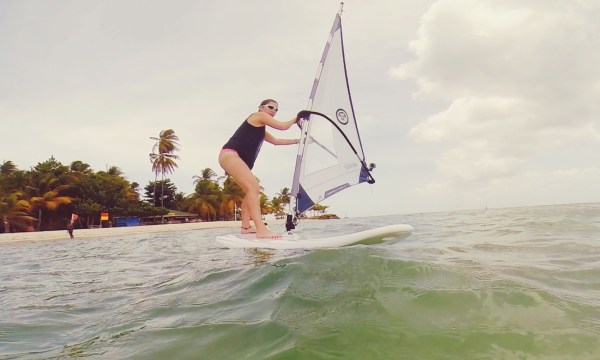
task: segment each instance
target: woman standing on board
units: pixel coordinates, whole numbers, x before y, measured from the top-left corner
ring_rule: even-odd
[[[279,121],[273,118],[279,109],[276,100],[266,99],[260,103],[259,109],[247,118],[223,147],[219,155],[219,163],[228,175],[232,176],[245,193],[241,206],[242,233],[256,233],[257,238],[275,238],[279,237],[262,222],[259,198],[260,191],[258,181],[251,171],[259,151],[264,140],[275,145],[283,145],[298,144],[300,139],[278,139],[267,132],[264,127],[268,126],[280,130],[287,130],[298,121],[297,117],[287,121]],[[250,225],[250,218],[254,223],[257,229],[252,229]]]

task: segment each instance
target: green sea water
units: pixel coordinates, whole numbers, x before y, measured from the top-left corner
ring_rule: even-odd
[[[299,224],[300,233],[347,233],[395,223],[412,224],[415,233],[395,245],[357,246],[337,249],[270,251],[221,248],[213,239],[229,229],[215,229],[62,241],[0,244],[0,359],[441,359],[600,359],[600,203],[418,214],[305,222]]]

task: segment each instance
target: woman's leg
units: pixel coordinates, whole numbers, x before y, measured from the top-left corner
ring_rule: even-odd
[[[241,204],[241,214],[242,228],[241,233],[245,234],[250,233],[256,233],[256,229],[251,227],[250,220],[250,210],[248,206],[247,201],[244,199]]]
[[[237,184],[241,187],[245,194],[242,204],[242,209],[247,208],[249,216],[255,224],[257,237],[264,238],[275,238],[279,236],[266,227],[263,222],[261,217],[259,197],[260,193],[259,185],[257,180],[243,160],[239,156],[236,152],[228,151],[220,153],[219,160],[220,164],[229,175],[233,176]]]

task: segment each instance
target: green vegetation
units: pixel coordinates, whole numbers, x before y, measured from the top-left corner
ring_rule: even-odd
[[[177,167],[175,152],[179,150],[178,138],[172,129],[161,131],[159,137],[150,137],[155,141],[150,156],[151,167],[156,179],[143,188],[143,197],[138,183],[128,181],[118,167],[113,166],[104,171],[94,171],[90,165],[78,160],[67,166],[52,157],[28,170],[20,170],[10,161],[0,162],[0,232],[38,231],[64,229],[74,212],[79,215],[78,225],[85,228],[99,224],[100,213],[107,212],[113,217],[133,216],[144,217],[166,215],[169,209],[198,214],[203,221],[233,220],[239,210],[244,193],[231,177],[218,175],[211,168],[206,168],[193,178],[194,192],[188,195],[177,191],[176,187],[165,175],[172,173]],[[261,209],[263,214],[272,214],[281,219],[285,214],[285,208],[290,200],[289,188],[284,188],[270,200],[261,192]]]

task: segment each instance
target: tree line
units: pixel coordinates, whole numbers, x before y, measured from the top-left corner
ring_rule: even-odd
[[[141,189],[138,183],[127,181],[120,168],[113,166],[104,171],[94,171],[89,164],[77,160],[66,166],[53,157],[36,165],[29,170],[21,170],[11,161],[3,161],[0,165],[0,232],[38,231],[64,229],[74,213],[78,214],[80,227],[87,228],[100,223],[100,214],[107,211],[111,217],[159,217],[173,210],[184,211],[196,214],[204,221],[233,220],[243,198],[243,192],[231,177],[219,175],[209,167],[193,177],[194,192],[188,195],[177,191],[176,187],[166,176],[176,170],[178,157],[175,152],[180,149],[178,138],[172,128],[160,132],[159,137],[150,137],[154,142],[149,158],[156,179]],[[261,210],[263,214],[274,214],[278,217],[283,217],[290,198],[289,188],[284,188],[271,199],[261,190],[260,197]],[[315,210],[324,211],[327,207],[319,206]]]

